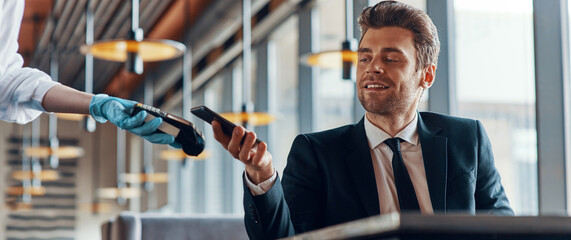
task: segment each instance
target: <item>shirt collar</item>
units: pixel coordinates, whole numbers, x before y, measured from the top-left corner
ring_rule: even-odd
[[[369,146],[372,150],[387,139],[392,137],[390,135],[381,129],[372,124],[369,120],[365,114],[365,118],[364,125],[366,134],[369,144]],[[402,130],[398,133],[397,133],[395,137],[398,137],[411,144],[416,145],[418,144],[418,140],[417,125],[418,120],[417,113],[414,117],[412,121]]]

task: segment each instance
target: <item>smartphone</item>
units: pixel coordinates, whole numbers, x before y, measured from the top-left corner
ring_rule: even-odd
[[[210,124],[211,124],[213,120],[214,120],[218,121],[221,125],[223,133],[224,133],[229,136],[232,136],[233,129],[237,126],[236,125],[212,110],[205,106],[201,105],[201,106],[194,107],[191,109],[191,113]],[[256,139],[256,143],[258,143],[261,141],[258,139]],[[242,138],[242,143],[243,143],[245,139],[245,135],[243,139]]]
[[[175,141],[181,144],[183,151],[190,156],[196,156],[201,153],[204,148],[204,137],[202,133],[196,129],[194,124],[182,118],[172,114],[164,112],[157,108],[141,103],[136,103],[130,114],[134,115],[141,111],[145,111],[148,113],[145,122],[149,121],[156,117],[159,117],[163,119],[163,123],[158,127],[157,131],[171,135],[175,137]]]

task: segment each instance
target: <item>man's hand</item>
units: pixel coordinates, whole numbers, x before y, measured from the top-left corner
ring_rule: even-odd
[[[142,137],[152,143],[165,144],[171,144],[171,146],[176,147],[175,138],[168,134],[155,132],[162,122],[162,118],[154,118],[152,121],[144,122],[147,115],[147,111],[141,111],[133,116],[132,116],[126,111],[130,108],[133,108],[136,102],[119,98],[108,96],[104,94],[94,95],[89,107],[90,113],[96,121],[103,123],[109,121],[120,128]],[[180,143],[178,147],[180,148]]]
[[[220,123],[213,121],[212,124],[215,139],[234,157],[245,164],[248,177],[254,184],[258,184],[272,177],[275,171],[272,162],[272,156],[267,150],[267,145],[265,142],[261,142],[255,145],[256,135],[254,132],[249,132],[244,128],[240,126],[235,127],[231,137],[223,133]],[[241,143],[244,136],[245,138],[244,143]]]

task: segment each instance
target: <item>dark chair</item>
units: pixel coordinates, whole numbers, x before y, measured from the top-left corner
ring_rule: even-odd
[[[117,217],[102,225],[102,240],[146,240],[179,239],[233,239],[248,239],[245,229],[242,216],[210,215],[183,215],[179,214],[173,215],[169,215],[154,213],[146,213],[124,212]]]

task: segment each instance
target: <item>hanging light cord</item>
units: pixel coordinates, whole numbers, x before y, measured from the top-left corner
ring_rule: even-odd
[[[251,35],[251,0],[243,0],[243,64],[242,95],[243,101],[242,112],[252,112],[251,93],[251,42],[252,44]]]

